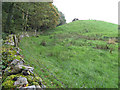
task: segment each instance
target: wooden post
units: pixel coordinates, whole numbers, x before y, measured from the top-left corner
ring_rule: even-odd
[[[24,11],[23,14],[23,22],[24,20],[23,25],[22,31],[24,31],[25,26],[24,15]]]
[[[15,43],[15,47],[19,46],[18,45],[18,40],[16,36],[17,35],[13,35],[14,43]]]
[[[27,31],[27,24],[28,16],[28,12],[27,10],[26,18],[25,27],[25,31]]]
[[[36,35],[36,29],[35,31],[35,37]]]

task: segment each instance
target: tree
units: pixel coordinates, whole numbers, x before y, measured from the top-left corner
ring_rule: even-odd
[[[59,14],[58,25],[56,26],[58,26],[62,25],[66,23],[66,21],[65,17],[63,13],[57,9],[57,7],[53,5],[53,6]]]
[[[66,20],[64,14],[60,11],[59,10],[60,17],[59,18],[59,22],[58,26],[62,25],[66,23]]]
[[[6,2],[8,3],[3,3],[3,21],[2,19],[3,27],[3,31],[6,33],[15,33],[17,31],[26,31],[30,29],[33,30],[44,30],[52,28],[55,28],[58,24],[59,14],[52,4],[52,3],[45,2],[41,2],[29,3],[31,2],[25,3],[21,2],[21,3],[16,2],[14,3]]]
[[[12,18],[13,9],[14,5],[14,3],[4,3],[3,6],[3,10],[6,10],[6,12],[3,11],[3,14],[5,14],[7,13],[6,17],[4,17],[3,18],[4,28],[4,32],[9,33],[11,31],[9,30]],[[6,9],[7,6],[9,9]],[[7,19],[5,20],[4,21],[5,18]],[[3,16],[4,16],[5,15],[3,15]]]

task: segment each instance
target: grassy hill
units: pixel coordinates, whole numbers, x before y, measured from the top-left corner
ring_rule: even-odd
[[[117,88],[118,86],[118,44],[115,39],[109,39],[112,37],[117,38],[118,36],[118,25],[106,22],[93,20],[80,20],[78,21],[72,22],[58,27],[52,30],[47,31],[43,34],[38,37],[27,37],[23,38],[20,44],[20,48],[22,49],[22,54],[24,55],[26,63],[27,63],[35,67],[35,71],[43,78],[44,82],[45,85],[50,88],[62,87],[66,87],[63,85],[52,76],[46,69],[46,68],[58,78],[63,83],[70,88],[82,88],[80,87],[87,88]]]

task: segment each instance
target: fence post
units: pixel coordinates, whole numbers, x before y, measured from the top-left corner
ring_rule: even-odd
[[[35,37],[36,35],[36,29],[35,31]]]
[[[15,45],[13,46],[18,47],[18,39],[15,34],[14,36],[13,34],[13,37]]]

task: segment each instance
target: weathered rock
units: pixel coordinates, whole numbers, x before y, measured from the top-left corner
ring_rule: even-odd
[[[13,58],[11,60],[14,58],[15,59],[11,62],[10,60],[7,64],[7,68],[3,71],[3,78],[4,76],[3,80],[4,78],[3,84],[2,84],[4,88],[19,88],[21,90],[21,89],[24,90],[34,90],[32,89],[37,90],[37,89],[39,90],[40,88],[43,89],[41,88],[46,88],[46,86],[42,84],[42,79],[34,74],[33,72],[34,68],[29,66],[30,65],[24,65],[24,63],[25,63],[23,58],[25,57],[23,56],[19,53],[22,50],[17,47],[18,46],[17,44],[19,41],[19,36],[16,36],[12,35],[8,37],[8,38],[5,42],[10,45],[15,45],[14,46],[14,49],[13,46],[11,46],[10,50],[6,52],[9,52],[10,54],[12,53]],[[28,33],[24,34],[23,33],[23,37],[28,37],[30,36],[26,34]],[[5,60],[7,60],[7,56],[6,55]],[[32,85],[33,86],[28,86],[28,85]],[[17,42],[16,40],[17,38]],[[29,76],[26,76],[27,75]]]
[[[9,66],[13,68],[16,66],[14,65],[23,65],[24,63],[24,61],[16,59],[12,61]]]
[[[46,88],[46,86],[42,84],[42,88]]]
[[[25,36],[28,37],[29,37],[28,33],[26,31]]]
[[[9,64],[11,65],[15,65],[20,61],[16,59],[14,60]]]
[[[38,85],[36,85],[36,88],[42,88]]]
[[[7,67],[4,71],[5,76],[6,75],[10,75],[9,71],[10,73],[11,71],[11,67]]]
[[[20,90],[27,90],[25,89],[30,90],[36,90],[36,86],[34,85],[31,86],[23,87],[20,88]]]
[[[4,43],[10,45],[15,45],[13,37],[13,35],[9,35],[7,38],[6,42]]]
[[[17,81],[18,77],[15,77],[11,80]]]
[[[16,49],[17,53],[17,55],[20,55],[20,51],[23,51],[21,49],[17,47]]]
[[[23,65],[24,62],[16,59],[12,61],[11,64],[12,65]]]
[[[21,76],[17,79],[18,80],[14,82],[14,86],[18,85],[23,86],[23,85],[27,85],[28,83],[27,79],[25,77],[21,77]]]
[[[5,70],[5,72],[7,75],[14,74],[12,73],[16,74],[22,72],[22,70],[27,70],[31,72],[32,74],[34,69],[35,68],[27,66],[18,64],[16,65],[11,67],[7,67]]]
[[[22,70],[27,70],[33,72],[34,68],[32,67],[27,66],[23,65],[16,65],[14,69],[13,68],[13,72],[18,72]]]
[[[30,75],[30,71],[26,69],[22,71],[22,74],[26,76],[26,75]]]
[[[15,42],[7,42],[9,41],[5,42],[5,44],[12,45],[13,47],[14,43]]]
[[[24,36],[25,35],[20,35],[20,38],[23,38]]]
[[[17,65],[23,65],[24,64],[24,60],[20,60]]]

